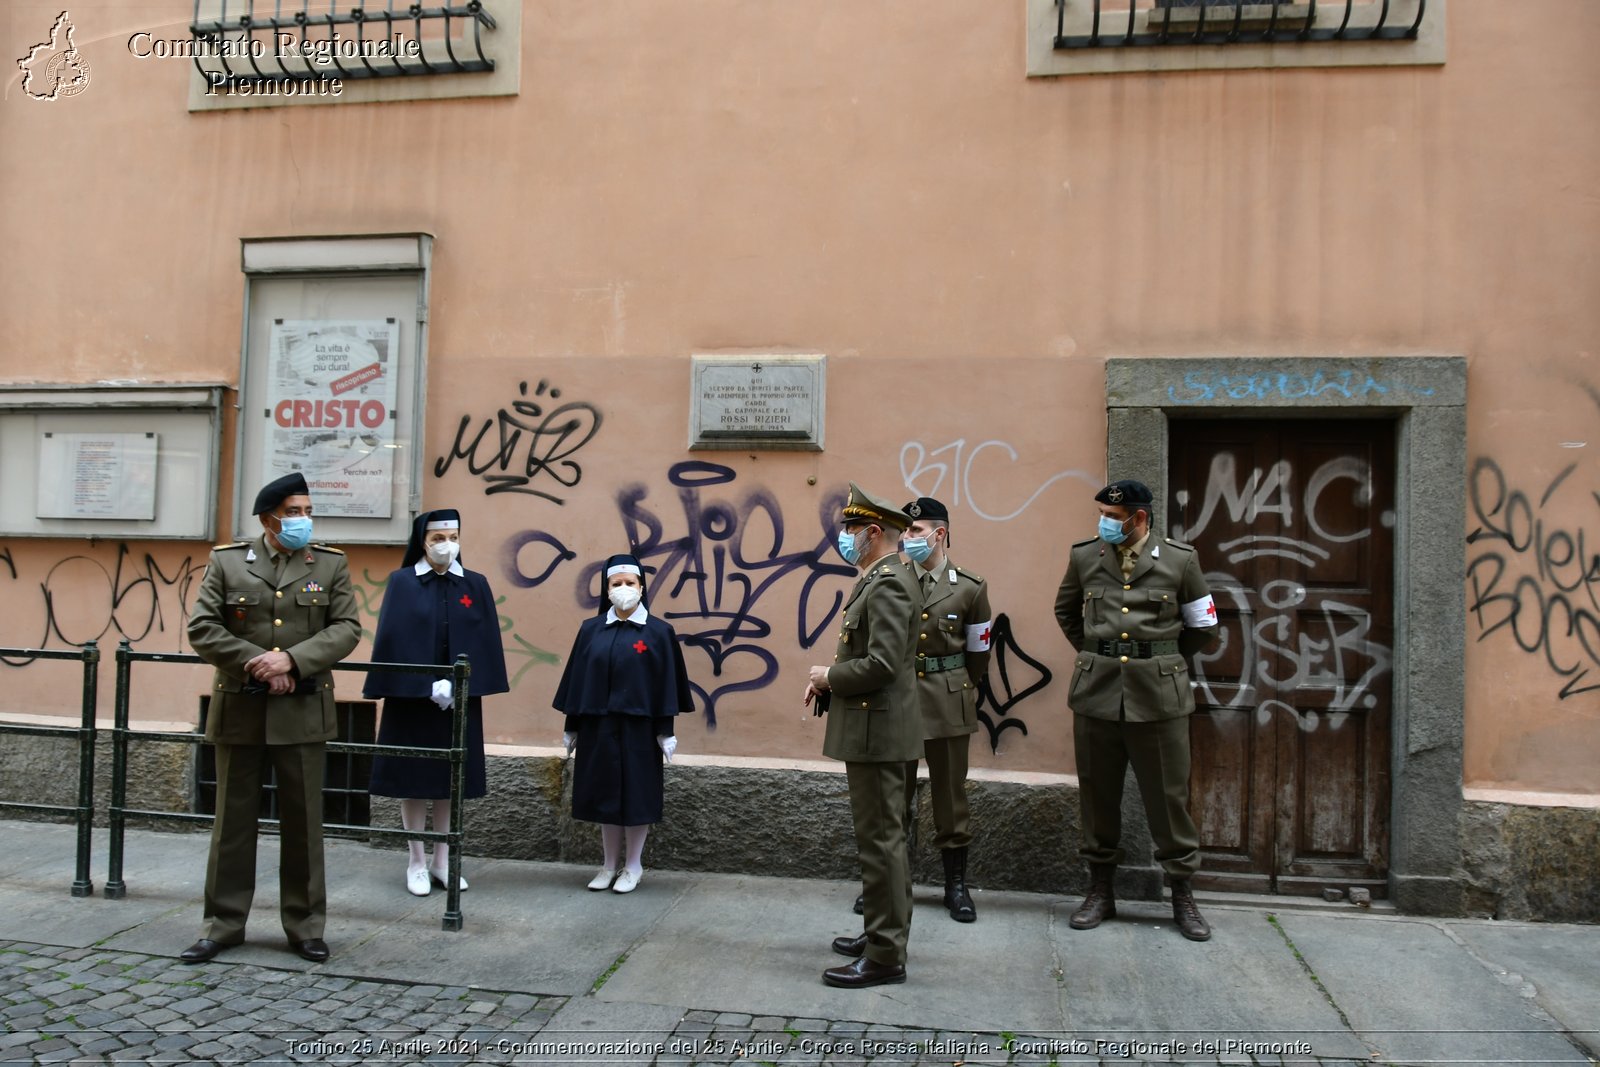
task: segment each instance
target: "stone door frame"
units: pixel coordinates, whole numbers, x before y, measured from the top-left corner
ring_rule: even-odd
[[[1396,425],[1396,548],[1394,564],[1395,645],[1393,650],[1389,897],[1404,912],[1455,916],[1463,911],[1459,817],[1463,804],[1465,602],[1466,360],[1458,355],[1366,358],[1310,357],[1203,358],[1115,357],[1106,362],[1107,479],[1136,478],[1149,484],[1156,501],[1168,500],[1168,422],[1173,418],[1388,418]],[[1142,862],[1154,870],[1146,840]],[[1144,825],[1124,814],[1127,829]],[[1137,844],[1129,859],[1139,865]]]

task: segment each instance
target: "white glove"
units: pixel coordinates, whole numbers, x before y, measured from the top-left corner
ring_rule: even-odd
[[[675,736],[657,736],[658,744],[664,754],[666,762],[670,764],[673,762],[673,755],[677,746],[677,740]]]
[[[562,737],[566,750],[566,754],[569,758],[573,754],[577,741],[577,735],[572,732],[564,732]]]
[[[434,682],[431,695],[433,702],[442,709],[447,709],[451,707],[453,702],[453,688],[450,679],[439,679]]]

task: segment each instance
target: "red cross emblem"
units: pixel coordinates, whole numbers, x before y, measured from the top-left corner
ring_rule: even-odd
[[[473,602],[468,594],[463,594],[459,601],[464,608],[470,608]]]
[[[1206,612],[1209,617],[1215,618],[1217,613],[1213,601],[1208,601]]]
[[[989,627],[986,627],[982,633],[980,638],[983,643],[988,644],[990,640],[990,635],[991,631]]]
[[[641,639],[634,643],[632,647],[639,654],[646,653],[648,645]]]

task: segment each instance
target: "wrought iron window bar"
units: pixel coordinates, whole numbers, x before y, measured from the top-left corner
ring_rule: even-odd
[[[484,53],[482,31],[498,28],[481,0],[433,7],[415,2],[397,9],[393,0],[380,8],[349,6],[340,11],[337,0],[328,0],[325,12],[313,12],[313,0],[300,0],[299,9],[284,15],[284,7],[294,7],[294,0],[223,0],[214,18],[201,19],[202,0],[195,0],[191,34],[195,45],[194,64],[203,77],[219,70],[202,65],[202,59],[217,62],[228,83],[306,82],[327,78],[354,80],[494,71],[496,62]],[[392,42],[407,29],[417,46],[415,55],[369,55],[380,42]],[[353,39],[356,55],[342,55],[326,42]],[[294,37],[295,53],[288,58],[280,44],[280,34]],[[459,43],[455,31],[463,25],[470,26],[470,38],[464,29]],[[326,54],[327,65],[313,62],[314,56]],[[429,42],[442,42],[443,56],[436,45],[431,50]],[[426,31],[436,26],[440,31],[433,36]]]
[[[1376,0],[1381,7],[1373,25],[1351,25],[1357,0],[1324,2],[1321,6],[1327,18],[1319,26],[1318,1],[1259,0],[1253,4],[1235,0],[1200,0],[1192,5],[1170,0],[1153,9],[1140,7],[1135,0],[1128,0],[1126,23],[1118,33],[1112,24],[1121,22],[1119,11],[1102,18],[1103,0],[1094,0],[1090,33],[1069,35],[1065,32],[1067,0],[1056,0],[1057,22],[1055,50],[1114,47],[1172,46],[1249,44],[1287,44],[1336,41],[1416,40],[1426,10],[1427,0],[1417,0],[1415,16],[1409,25],[1391,22],[1394,0]],[[1143,33],[1138,28],[1139,15],[1148,13]],[[1337,27],[1330,24],[1337,17]]]

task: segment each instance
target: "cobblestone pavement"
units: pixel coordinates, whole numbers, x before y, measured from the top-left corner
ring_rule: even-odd
[[[940,1032],[854,1022],[690,1010],[670,1032],[563,1031],[550,1022],[570,998],[348,978],[321,971],[278,970],[246,964],[184,965],[171,958],[96,948],[62,948],[7,940],[0,943],[0,1063],[436,1064],[615,1063],[685,1067],[696,1064],[853,1065],[866,1064],[957,1064],[1044,1067],[1049,1064],[1183,1062],[1231,1065],[1313,1063],[1317,1060],[1235,1049],[1170,1051],[1158,1047],[1159,1037],[1128,1048],[1084,1038]],[[1321,1060],[1324,1067],[1345,1061]]]

